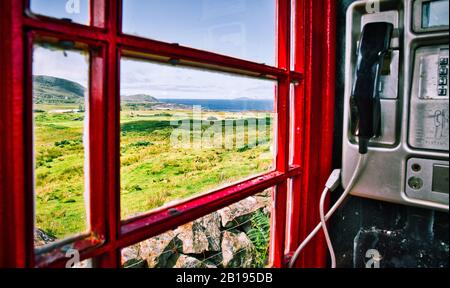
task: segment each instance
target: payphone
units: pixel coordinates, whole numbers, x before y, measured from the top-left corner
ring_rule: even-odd
[[[359,154],[366,154],[363,170],[349,193],[353,195],[391,202],[449,211],[449,38],[449,0],[381,0],[379,1],[357,1],[350,6],[347,13],[345,101],[344,116],[342,167],[342,185],[347,188],[355,171],[358,162]]]

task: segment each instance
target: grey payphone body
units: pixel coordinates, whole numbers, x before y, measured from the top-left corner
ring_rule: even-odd
[[[380,1],[359,1],[352,4],[347,13],[345,102],[344,115],[342,181],[344,188],[348,184],[357,164],[358,154],[358,131],[352,131],[352,121],[351,100],[356,76],[355,71],[360,57],[358,48],[364,28],[369,23],[384,22],[393,28],[389,51],[384,57],[383,63],[376,81],[381,113],[378,136],[370,139],[367,152],[367,161],[359,178],[351,192],[354,195],[403,204],[432,208],[445,211],[449,210],[449,69],[449,5],[449,0],[382,0]]]

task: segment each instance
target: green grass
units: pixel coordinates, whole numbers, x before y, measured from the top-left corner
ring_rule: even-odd
[[[271,136],[270,118],[267,119],[267,132],[257,146],[253,142],[243,146],[237,146],[235,142],[242,143],[257,136],[254,131],[247,131],[243,121],[236,121],[236,128],[246,132],[237,138],[229,139],[234,145],[203,149],[172,147],[170,137],[174,128],[170,123],[176,113],[182,112],[191,116],[188,111],[170,111],[166,112],[147,110],[125,110],[121,112],[121,140],[120,144],[121,176],[121,217],[126,218],[145,212],[173,201],[186,198],[238,180],[270,170],[272,166],[272,154],[270,150]],[[36,105],[40,113],[35,113],[36,211],[36,221],[38,227],[60,238],[87,230],[84,197],[84,174],[83,123],[84,113],[51,113],[42,111],[66,109],[78,109],[76,107],[45,105]],[[203,118],[213,120],[201,127],[204,133],[213,122],[219,128],[215,133],[223,133],[222,128],[226,119],[250,119],[254,115],[223,112],[209,112]],[[195,141],[197,135],[191,135],[191,140]]]
[[[84,200],[84,172],[83,121],[77,120],[83,117],[82,113],[59,114],[49,113],[35,113],[35,147],[36,221],[38,227],[58,237],[62,237],[87,230]]]

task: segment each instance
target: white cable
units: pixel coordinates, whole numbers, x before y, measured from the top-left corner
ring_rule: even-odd
[[[357,165],[351,178],[344,192],[328,212],[323,219],[326,221],[332,216],[337,209],[343,202],[353,187],[362,169],[364,160],[365,160],[365,155],[359,153],[359,159]],[[288,265],[289,268],[292,268],[301,252],[305,247],[317,233],[320,229],[322,227],[322,223],[319,223],[314,229],[300,245],[295,252],[293,256]]]
[[[328,248],[331,260],[331,266],[332,268],[336,268],[336,259],[334,251],[332,244],[326,224],[326,222],[324,212],[324,205],[327,194],[329,190],[326,186],[321,196],[319,208],[319,210],[321,225],[325,238]]]
[[[341,173],[341,169],[335,169],[330,175],[325,185],[325,187],[321,195],[319,207],[319,214],[322,228],[330,255],[332,268],[336,268],[336,259],[330,236],[326,225],[324,209],[325,202],[327,195],[329,191],[333,191],[339,186]]]

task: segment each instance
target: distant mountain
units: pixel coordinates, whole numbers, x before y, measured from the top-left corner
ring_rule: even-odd
[[[39,104],[84,104],[84,96],[86,89],[79,84],[69,80],[48,76],[33,76],[33,97],[34,103]],[[132,110],[145,110],[147,109],[158,110],[190,109],[191,106],[173,103],[167,103],[161,102],[155,97],[145,94],[128,95],[121,95],[121,104]]]
[[[134,95],[130,95],[128,96],[122,95],[121,97],[121,101],[122,103],[131,104],[140,104],[155,103],[159,103],[159,100],[149,95],[143,94],[138,94]]]
[[[33,93],[34,103],[39,104],[80,104],[84,102],[84,96],[86,88],[79,84],[75,82],[65,79],[58,78],[49,76],[33,76]]]
[[[121,105],[128,108],[132,110],[162,110],[191,109],[191,106],[181,104],[173,103],[166,103],[165,100],[160,100],[152,96],[145,94],[138,94],[134,95],[128,95],[130,96],[122,95],[121,98]]]

